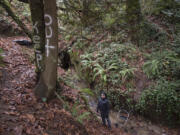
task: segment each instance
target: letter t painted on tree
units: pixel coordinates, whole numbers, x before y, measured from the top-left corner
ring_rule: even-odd
[[[54,49],[56,47],[49,45],[49,39],[47,39],[47,44],[45,45],[46,51],[46,55],[48,58],[49,54],[49,49]]]

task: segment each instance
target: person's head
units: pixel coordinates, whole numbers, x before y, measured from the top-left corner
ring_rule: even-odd
[[[101,94],[101,98],[104,99],[106,99],[106,95],[103,91]]]

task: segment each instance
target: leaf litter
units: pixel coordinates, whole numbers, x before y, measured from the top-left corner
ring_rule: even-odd
[[[16,44],[11,41],[21,39],[27,39],[24,37],[17,36],[19,37],[0,37],[0,48],[2,48],[4,52],[4,56],[3,60],[5,64],[5,67],[0,67],[0,70],[2,74],[0,77],[0,135],[87,135],[85,134],[94,135],[128,135],[119,130],[117,131],[114,129],[110,131],[106,128],[102,126],[102,124],[93,118],[93,117],[82,124],[78,122],[74,119],[70,113],[63,109],[62,102],[56,98],[51,101],[47,103],[42,102],[36,99],[33,92],[33,88],[36,83],[36,78],[35,67],[23,50],[27,52],[34,52],[29,48],[25,48]],[[64,95],[73,100],[75,100],[77,95],[74,90],[66,86],[63,86],[64,90]]]

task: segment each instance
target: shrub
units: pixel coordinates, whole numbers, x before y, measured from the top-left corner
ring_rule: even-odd
[[[172,78],[175,71],[176,73],[177,69],[179,72],[179,68],[180,60],[178,56],[178,54],[173,51],[168,51],[166,50],[161,52],[162,51],[155,52],[150,55],[147,55],[147,59],[149,59],[144,63],[143,68],[144,73],[149,77],[147,78],[154,78],[158,79],[162,77],[168,77]]]
[[[108,96],[108,98],[111,102],[112,107],[116,110],[119,111],[121,109],[134,110],[135,102],[134,102],[132,97],[130,97],[130,92],[134,91],[132,90],[128,90],[125,92],[123,92],[119,90],[112,90],[107,92]]]
[[[177,82],[170,82],[162,80],[160,81],[158,81],[157,85],[148,89],[143,92],[139,101],[137,105],[137,110],[142,114],[145,116],[147,116],[154,120],[158,121],[161,120],[165,122],[169,122],[167,123],[171,125],[178,124],[180,124],[180,92],[179,94],[180,85],[179,81]]]
[[[127,64],[125,60],[131,61],[132,60],[133,62],[137,55],[135,54],[137,53],[136,48],[129,44],[123,45],[125,44],[119,44],[111,43],[110,45],[106,46],[106,44],[99,44],[99,45],[101,49],[100,50],[95,52],[91,52],[81,55],[81,63],[83,68],[83,72],[90,71],[91,73],[89,79],[92,76],[93,81],[99,81],[102,86],[103,87],[107,85],[107,84],[113,86],[119,87],[119,84],[123,83],[128,80],[129,80],[133,77],[135,69],[137,68],[131,68],[130,65]]]

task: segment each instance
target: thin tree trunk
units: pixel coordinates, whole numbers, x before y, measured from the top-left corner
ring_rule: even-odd
[[[141,11],[140,4],[139,0],[126,0],[126,18],[129,29],[130,27],[129,35],[131,39],[132,43],[133,41],[134,43],[139,45],[140,37],[140,32],[141,34],[140,30],[141,28],[142,16]]]
[[[29,2],[30,4],[31,16],[33,24],[33,38],[32,38],[34,46],[35,46],[35,53],[36,65],[37,81],[39,81],[40,75],[43,70],[44,66],[43,61],[45,54],[45,29],[44,12],[44,5],[43,0],[30,0]]]
[[[56,88],[57,74],[57,67],[58,49],[58,30],[57,17],[57,13],[56,0],[44,0],[44,4],[45,20],[46,37],[45,42],[45,60],[44,62],[45,66],[44,70],[41,75],[40,80],[35,90],[36,95],[42,98],[47,99],[48,99],[53,95]]]
[[[19,17],[14,14],[12,9],[7,0],[0,0],[0,5],[7,11],[8,15],[12,17],[12,18],[24,32],[31,40],[32,38],[32,34],[31,33],[25,25],[20,19]]]
[[[83,14],[82,18],[82,22],[85,27],[87,27],[89,24],[88,18],[89,16],[89,5],[90,7],[89,3],[90,4],[89,0],[83,0],[83,7],[82,14],[83,12],[82,16]]]

